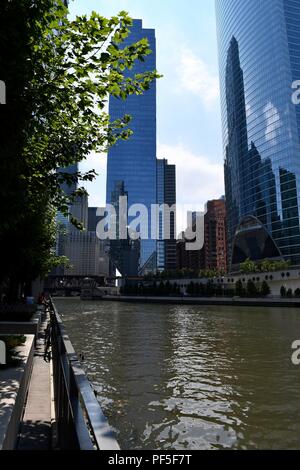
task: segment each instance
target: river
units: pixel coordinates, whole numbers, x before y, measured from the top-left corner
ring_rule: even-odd
[[[91,381],[110,424],[114,429],[122,449],[134,449],[189,450],[196,449],[300,449],[300,366],[294,366],[291,361],[291,343],[300,338],[300,309],[209,307],[115,303],[96,301],[88,302],[73,298],[54,300],[59,312],[63,314],[63,319],[76,352],[84,355],[83,366]]]

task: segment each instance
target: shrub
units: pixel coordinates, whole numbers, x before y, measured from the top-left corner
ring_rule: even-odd
[[[209,297],[211,297],[215,295],[215,287],[213,283],[214,282],[209,281],[206,286],[206,295]]]
[[[254,262],[249,259],[246,260],[246,261],[240,264],[240,271],[244,274],[246,274],[255,273],[259,271],[258,265]]]
[[[195,290],[195,286],[193,281],[191,281],[189,285],[188,285],[186,290],[187,292],[187,294],[192,295],[194,295]]]
[[[239,280],[236,282],[235,289],[235,295],[239,297],[244,297],[245,295],[245,290],[243,286],[243,284],[241,280]]]
[[[0,335],[0,339],[2,342],[3,340],[6,345],[7,353],[7,362],[6,366],[12,364],[16,359],[17,361],[17,354],[19,354],[15,352],[15,348],[19,346],[23,346],[25,344],[26,340],[26,336],[22,335],[16,335],[14,336],[5,336],[1,337]]]
[[[270,295],[271,291],[271,290],[268,283],[265,281],[263,281],[261,288],[261,294],[264,298],[265,297],[269,295]]]
[[[246,289],[248,298],[249,297],[256,297],[258,295],[258,291],[256,286],[252,280],[248,280],[247,285],[247,289]]]
[[[292,298],[293,297],[293,293],[292,289],[288,289],[287,293],[286,294],[287,299],[288,298]]]
[[[223,290],[221,285],[220,284],[216,286],[215,291],[217,297],[222,297],[223,295]]]
[[[298,288],[296,289],[294,294],[296,298],[300,298],[300,288]]]
[[[286,290],[285,286],[282,286],[280,290],[281,297],[284,298],[285,298],[287,294],[287,290]]]

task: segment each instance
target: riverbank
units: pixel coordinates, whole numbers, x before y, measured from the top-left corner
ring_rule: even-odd
[[[107,295],[102,297],[101,299],[94,299],[97,300],[110,301],[117,302],[159,304],[188,305],[217,306],[236,306],[259,307],[279,307],[300,308],[300,299],[291,298],[293,299],[269,298],[221,298],[213,297],[215,298],[177,297],[157,297],[135,296],[111,296]]]

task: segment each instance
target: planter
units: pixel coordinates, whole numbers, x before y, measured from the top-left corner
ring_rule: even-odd
[[[13,321],[20,322],[18,321],[24,322],[29,321],[36,311],[38,307],[34,304],[28,305],[20,303],[10,304],[0,303],[0,321]]]

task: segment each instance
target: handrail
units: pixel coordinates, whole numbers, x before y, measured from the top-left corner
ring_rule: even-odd
[[[64,449],[97,450],[120,450],[119,445],[95,395],[88,379],[82,368],[62,321],[50,296],[51,340],[53,365],[54,399],[57,425],[58,443],[59,448]]]

